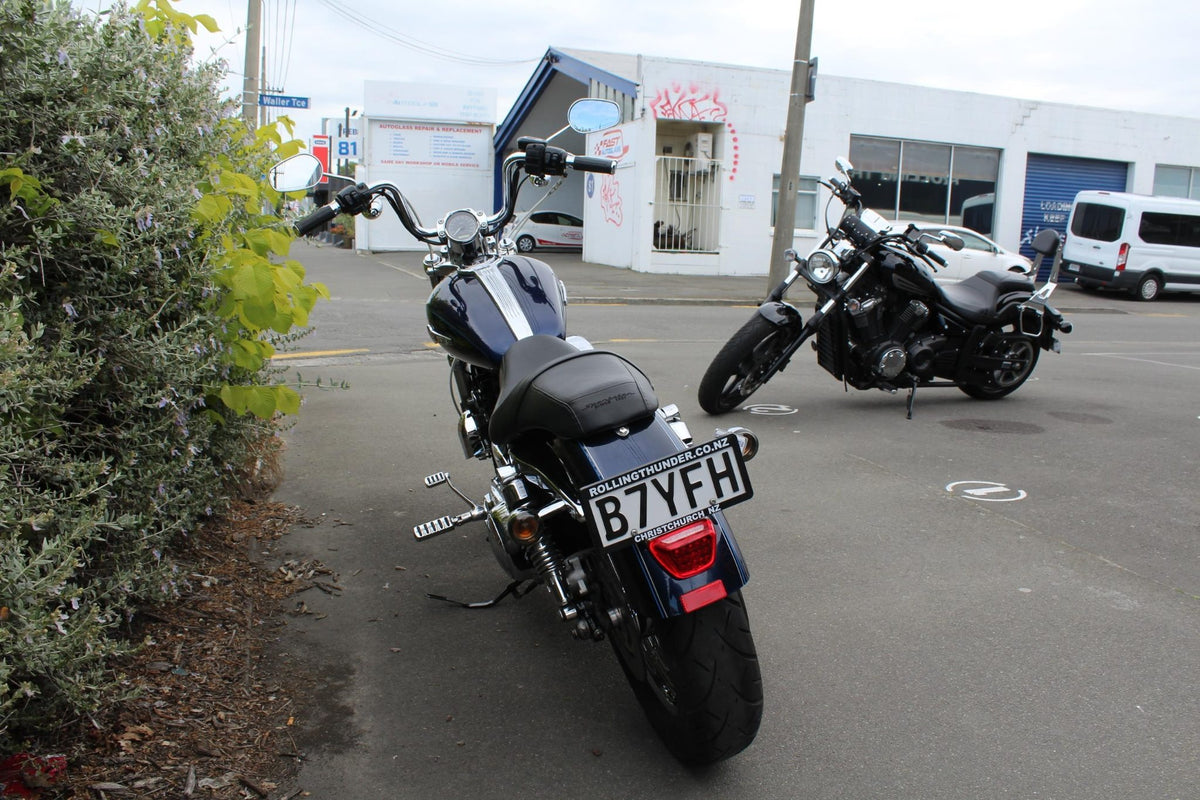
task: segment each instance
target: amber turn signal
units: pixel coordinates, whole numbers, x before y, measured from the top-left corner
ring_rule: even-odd
[[[510,519],[508,524],[510,535],[518,541],[525,543],[529,542],[536,538],[540,527],[540,521],[537,516],[528,512],[521,511],[514,514]]]

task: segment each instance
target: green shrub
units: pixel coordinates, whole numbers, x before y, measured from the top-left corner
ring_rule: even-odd
[[[0,742],[24,730],[50,727],[65,714],[92,710],[113,697],[105,659],[124,648],[119,632],[139,604],[178,597],[182,584],[170,557],[171,543],[226,505],[251,445],[272,434],[271,417],[299,409],[299,396],[289,388],[272,385],[268,367],[274,339],[303,324],[322,287],[305,284],[301,266],[285,257],[292,237],[273,210],[281,198],[261,182],[267,163],[299,149],[272,129],[250,133],[219,96],[220,67],[192,65],[188,29],[209,21],[176,13],[166,2],[114,9],[98,17],[81,15],[67,3],[4,0],[0,16]]]

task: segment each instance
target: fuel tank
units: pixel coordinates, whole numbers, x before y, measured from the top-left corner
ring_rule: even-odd
[[[536,334],[546,334],[561,338],[565,335],[564,302],[559,282],[550,267],[543,262],[523,256],[514,255],[502,257],[468,268],[461,269],[434,287],[426,304],[428,329],[435,342],[452,356],[481,367],[497,369],[503,356],[516,340]]]
[[[890,252],[881,259],[880,264],[881,270],[887,277],[887,281],[896,289],[903,292],[921,297],[931,298],[938,295],[937,285],[931,274],[914,260]]]

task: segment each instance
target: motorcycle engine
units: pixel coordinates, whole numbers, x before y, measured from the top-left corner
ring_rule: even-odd
[[[911,334],[925,322],[930,312],[928,306],[917,300],[910,300],[888,325],[887,317],[887,306],[884,295],[873,294],[865,297],[853,298],[847,303],[847,309],[854,323],[856,337],[867,345],[865,365],[874,375],[883,380],[890,381],[901,375],[909,365],[911,351],[905,345]],[[923,354],[918,354],[918,360],[924,362]]]
[[[907,364],[907,355],[903,347],[899,343],[890,341],[876,347],[872,352],[869,361],[875,374],[879,377],[888,380],[898,377],[904,370]]]

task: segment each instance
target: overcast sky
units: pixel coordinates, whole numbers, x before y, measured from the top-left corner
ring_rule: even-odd
[[[504,117],[548,46],[588,49],[791,70],[801,0],[608,0],[592,3],[535,0],[502,3],[454,0],[265,0],[268,84],[311,100],[310,111],[290,111],[302,138],[317,132],[321,116],[341,118],[346,107],[361,109],[364,79],[492,87],[498,92],[497,122]],[[994,3],[964,0],[813,0],[816,9],[812,50],[821,73],[1064,103],[1200,118],[1200,6],[1192,0],[1005,0]],[[180,0],[176,7],[185,12],[211,14],[222,28],[221,35],[199,37],[196,56],[228,60],[230,93],[240,92],[245,48],[246,0]],[[422,47],[463,57],[520,63],[479,65],[420,52]],[[104,0],[82,0],[91,9]]]

